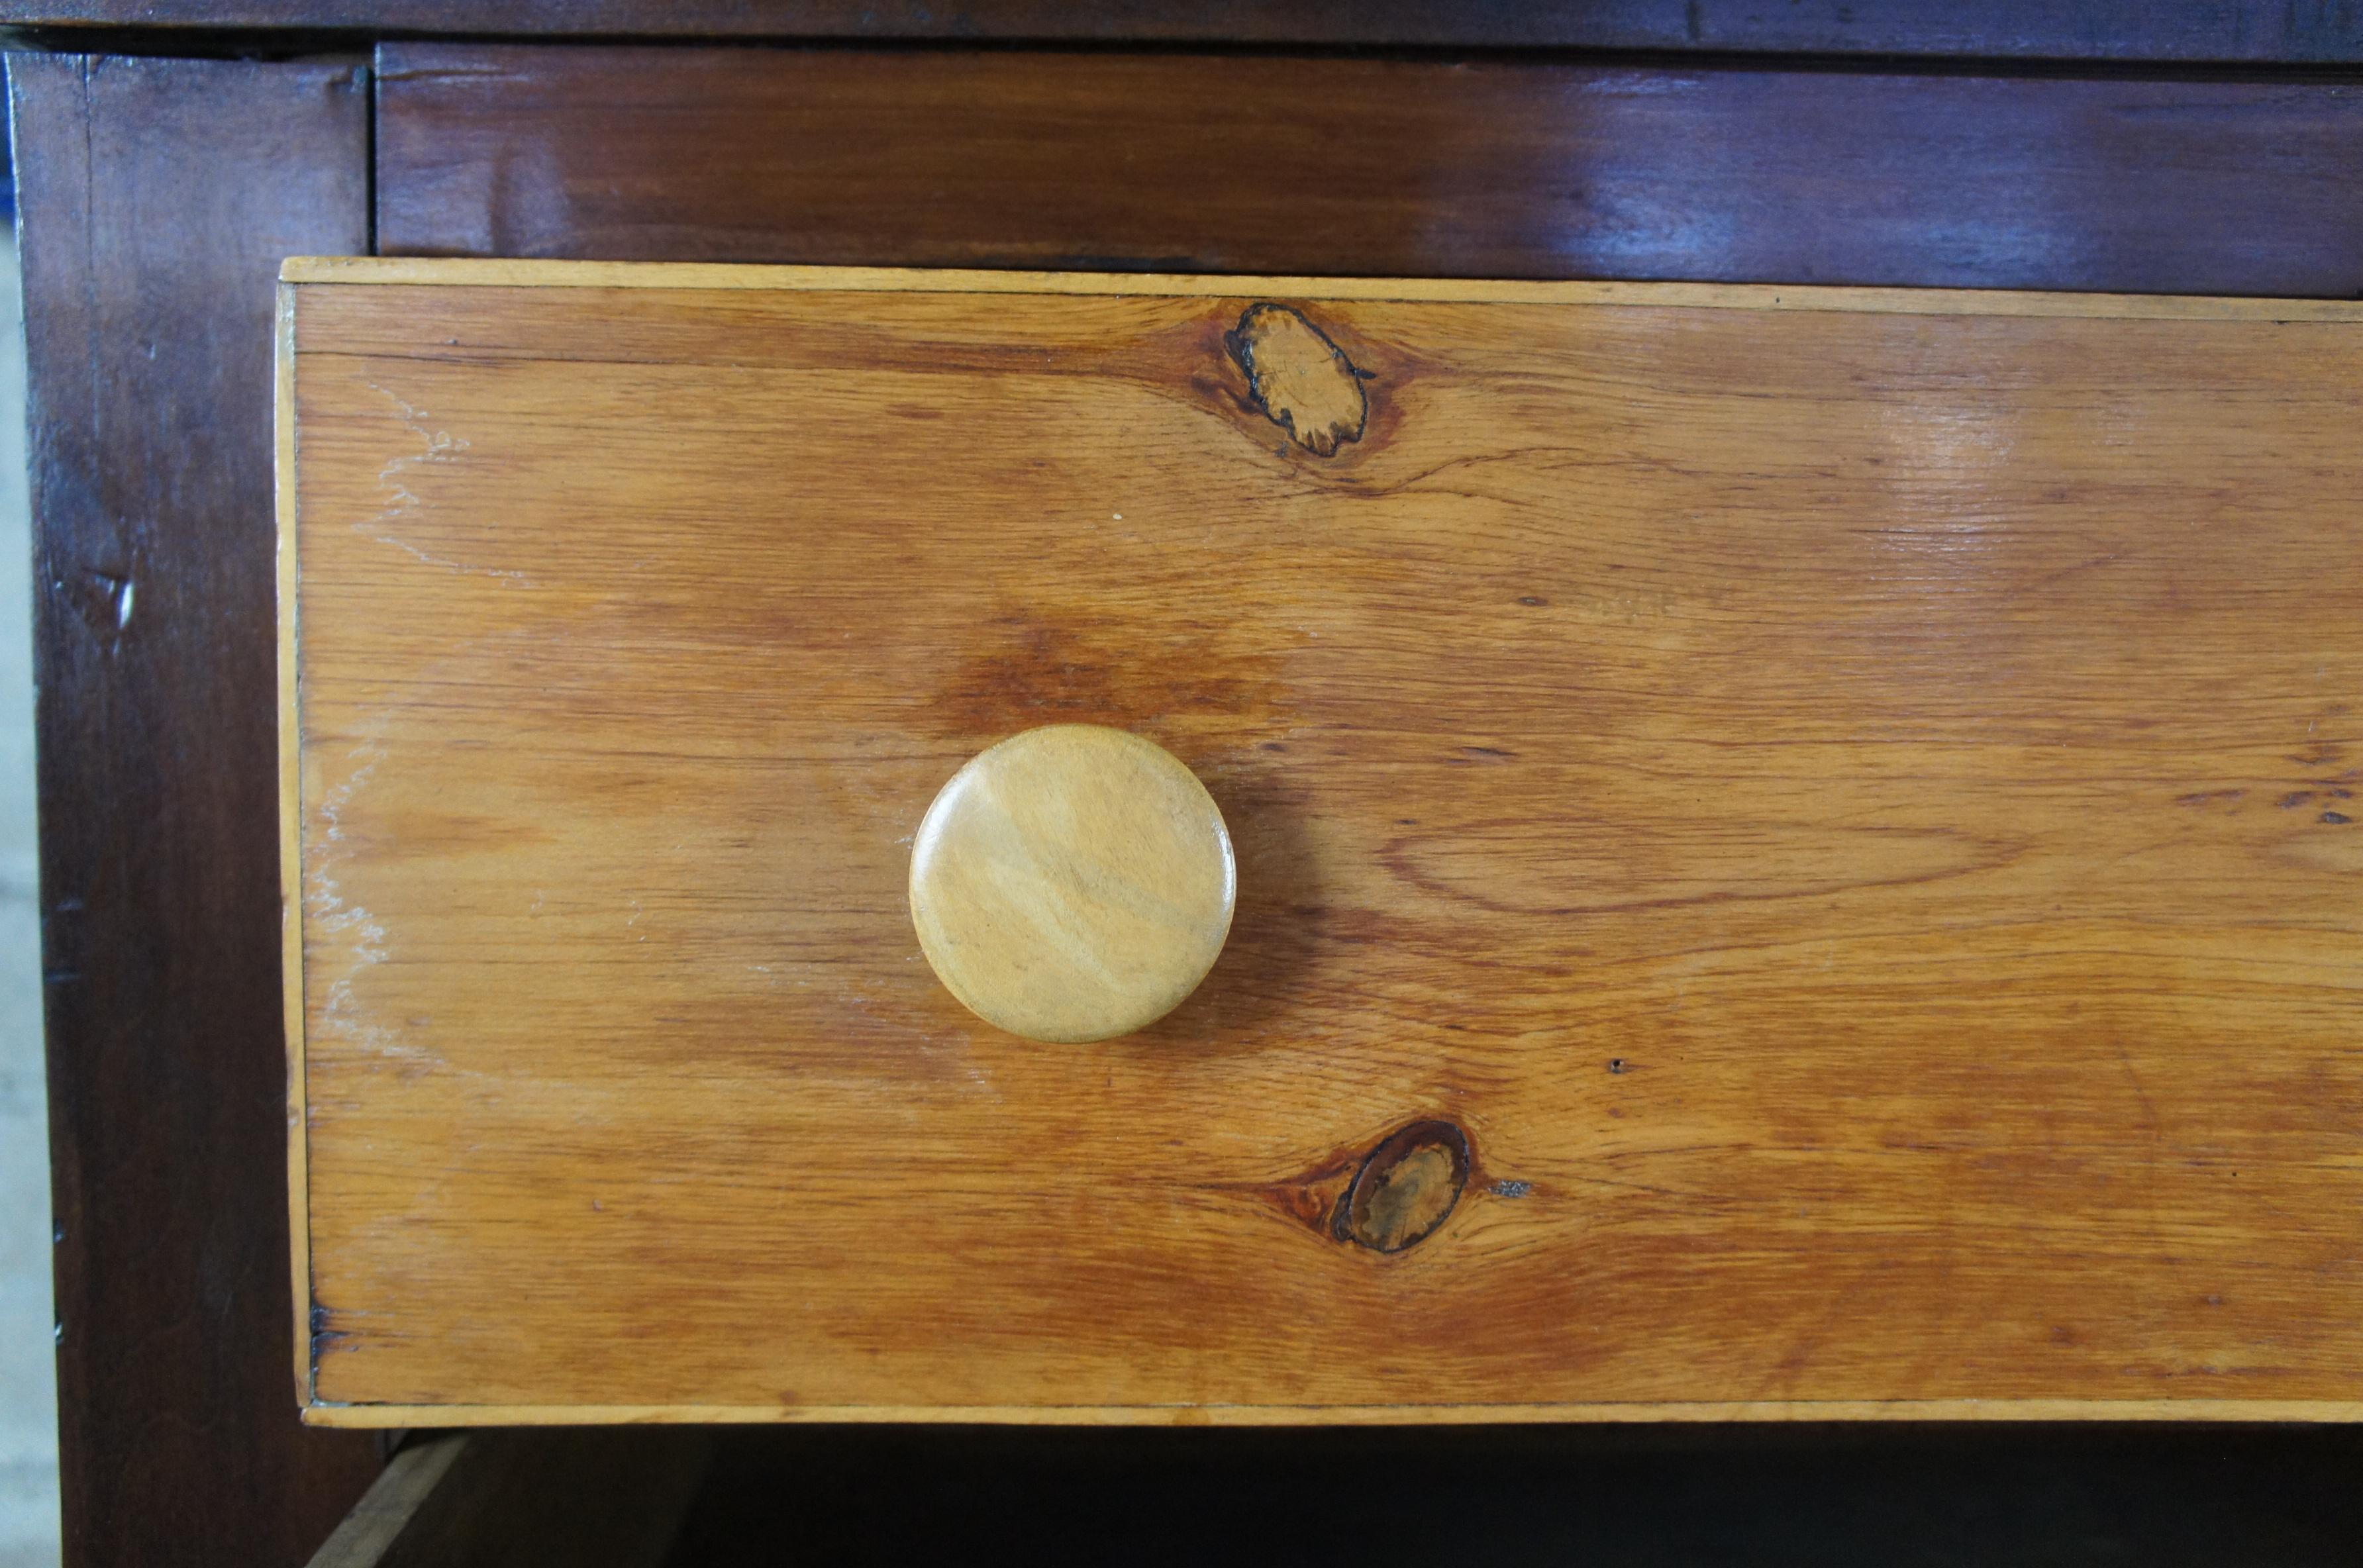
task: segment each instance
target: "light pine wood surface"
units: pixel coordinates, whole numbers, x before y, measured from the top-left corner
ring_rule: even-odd
[[[579,1419],[1407,1419],[1806,1415],[2352,1417],[2363,1413],[2362,581],[2357,307],[1767,290],[1129,279],[317,261],[291,263],[282,467],[295,1084],[301,1361],[310,1419],[359,1425]],[[997,739],[1052,723],[1107,724],[1155,741],[1204,781],[1233,839],[1237,907],[1221,958],[1185,1002],[1136,1035],[1050,1046],[990,1028],[935,979],[905,900],[914,833],[945,778]]]

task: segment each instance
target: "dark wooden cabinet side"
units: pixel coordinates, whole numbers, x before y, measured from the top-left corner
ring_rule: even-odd
[[[360,250],[367,247],[367,81],[354,65],[12,55],[8,64],[21,204],[35,541],[36,712],[66,1562],[76,1566],[183,1563],[267,1568],[303,1563],[379,1469],[375,1441],[298,1425],[289,1317],[284,1082],[279,988],[271,331],[277,263],[286,253]]]

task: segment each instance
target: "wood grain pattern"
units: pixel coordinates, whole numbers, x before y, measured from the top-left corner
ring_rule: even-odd
[[[2351,297],[2362,294],[2363,96],[2342,82],[2038,78],[1563,60],[1355,59],[1083,52],[546,47],[399,43],[378,51],[378,248],[391,254],[1558,279],[1594,278]]]
[[[949,990],[986,1022],[1026,1039],[1067,1044],[1107,1040],[1145,1027],[1172,1011],[1204,978],[1218,956],[1234,914],[1235,862],[1221,812],[1190,770],[1151,741],[1105,725],[1057,724],[1030,728],[995,744],[960,768],[929,805],[912,841],[908,886],[911,917],[924,956]]]
[[[2362,1250],[2354,686],[2363,671],[2351,414],[2361,308],[2182,304],[2170,316],[1853,309],[1846,293],[1572,304],[1283,293],[896,292],[801,274],[764,289],[294,284],[315,1419],[1435,1419],[1737,1413],[2343,1417],[2363,1413]],[[1061,720],[1148,734],[1208,782],[1238,848],[1239,912],[1222,961],[1189,1002],[1136,1039],[1050,1051],[987,1030],[933,983],[902,915],[903,838],[947,771],[998,734]],[[1258,304],[1300,310],[1368,380],[1368,429],[1321,457],[1266,416],[1230,339]],[[1371,1153],[1442,1148],[1427,1122],[1466,1141],[1459,1196],[1424,1240],[1431,1158],[1393,1190]]]
[[[494,15],[462,0],[0,0],[0,22],[64,30],[114,26],[185,33],[329,29],[347,34],[428,33],[627,38],[901,39],[1359,45],[1590,49],[2155,61],[2352,62],[2363,59],[2363,22],[2350,6],[2265,0],[2168,5],[2123,0],[1891,0],[1869,6],[1814,0],[1767,6],[1759,0],[1142,0],[1080,6],[1053,0],[514,0]]]
[[[69,1564],[206,1563],[296,1568],[380,1468],[373,1441],[304,1431],[288,1417],[289,1247],[274,834],[271,367],[272,271],[290,247],[360,248],[368,237],[367,94],[356,65],[15,56],[7,63],[20,202],[35,559],[34,635],[45,1025],[48,1048],[64,1551]]]

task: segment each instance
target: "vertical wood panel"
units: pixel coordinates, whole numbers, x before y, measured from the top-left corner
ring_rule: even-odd
[[[301,1429],[288,1376],[283,1077],[278,993],[271,408],[273,275],[284,254],[367,247],[367,83],[352,65],[16,56],[9,62],[21,196],[36,554],[37,728],[57,1264],[62,1485],[70,1564],[301,1563],[377,1470],[372,1442]]]

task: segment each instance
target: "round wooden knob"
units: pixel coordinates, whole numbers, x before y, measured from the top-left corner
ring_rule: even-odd
[[[1186,766],[1153,743],[1116,729],[1068,723],[1028,730],[993,746],[968,762],[937,793],[915,837],[908,889],[913,919],[926,957],[952,995],[991,1024],[1024,1038],[1062,1043],[1106,1039],[1145,1027],[1172,1010],[1196,988],[1219,955],[1233,915],[1236,875],[1230,839],[1217,806]]]

